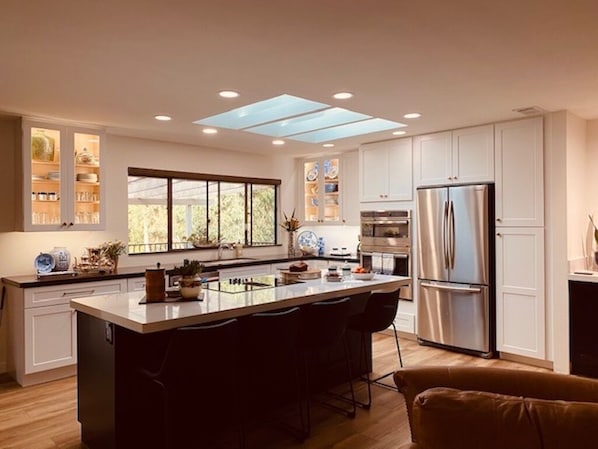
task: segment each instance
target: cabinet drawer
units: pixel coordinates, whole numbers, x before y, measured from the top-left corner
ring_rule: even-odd
[[[25,289],[24,306],[26,309],[36,307],[53,305],[68,304],[71,299],[86,296],[95,296],[99,295],[121,293],[126,291],[126,280],[109,280],[111,281],[90,282],[74,284],[43,287],[38,287],[29,289]]]

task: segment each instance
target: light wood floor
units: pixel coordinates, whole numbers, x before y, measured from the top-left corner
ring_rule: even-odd
[[[86,447],[80,442],[80,429],[76,417],[76,378],[72,377],[23,389],[6,375],[0,375],[0,449],[44,449],[49,448],[78,449]],[[247,441],[250,449],[278,449],[291,448],[314,449],[396,449],[410,440],[409,431],[403,398],[398,392],[373,386],[373,407],[368,411],[359,409],[355,419],[351,420],[325,409],[314,407],[312,436],[302,444],[297,442],[284,433],[266,427],[250,433]],[[405,366],[422,365],[465,365],[490,366],[539,371],[544,369],[496,359],[488,360],[419,345],[413,341],[401,338],[401,348]],[[379,334],[374,338],[374,372],[384,373],[393,369],[397,365],[396,352],[392,336]],[[365,393],[361,382],[357,393]]]

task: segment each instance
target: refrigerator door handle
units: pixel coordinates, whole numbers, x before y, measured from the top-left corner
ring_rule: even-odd
[[[448,201],[444,201],[443,221],[442,228],[443,250],[444,266],[447,270],[449,267],[448,244],[448,240],[449,236],[448,231],[448,215],[449,211],[448,207]]]
[[[449,238],[449,252],[448,250],[449,258],[449,268],[454,270],[455,254],[455,234],[454,211],[454,204],[452,200],[450,200],[449,205],[449,218],[448,222]]]
[[[446,285],[435,284],[423,282],[420,285],[425,288],[432,288],[440,290],[469,293],[478,293],[482,291],[481,287],[461,287]]]

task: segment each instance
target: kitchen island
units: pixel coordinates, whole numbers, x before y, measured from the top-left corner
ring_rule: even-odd
[[[297,283],[234,293],[222,291],[214,285],[203,288],[203,301],[140,304],[144,296],[144,292],[137,292],[72,299],[71,306],[77,311],[78,377],[78,417],[81,424],[82,441],[91,449],[135,447],[146,447],[156,441],[155,428],[146,418],[160,416],[161,410],[149,410],[138,389],[140,369],[156,370],[159,365],[173,329],[190,325],[210,323],[232,318],[242,318],[254,313],[307,305],[313,302],[344,297],[353,297],[361,293],[376,291],[391,291],[410,283],[410,277],[376,275],[373,280],[363,281],[348,279],[341,282],[327,282],[325,278],[304,281]],[[354,313],[360,313],[365,304],[354,304]],[[353,338],[352,346],[358,348],[359,338]],[[223,278],[220,283],[231,282]]]

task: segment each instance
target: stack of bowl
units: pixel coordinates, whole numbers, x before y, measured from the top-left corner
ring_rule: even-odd
[[[98,182],[98,175],[95,173],[78,173],[77,176],[77,181],[92,183]]]

